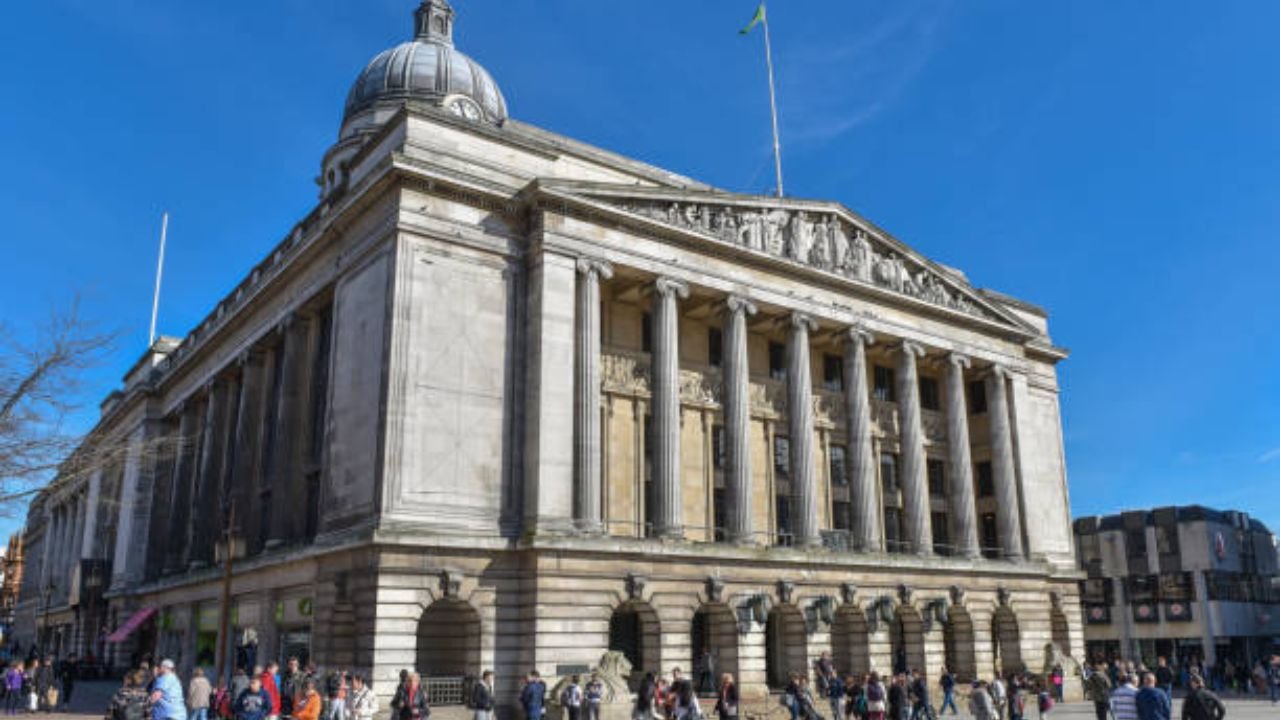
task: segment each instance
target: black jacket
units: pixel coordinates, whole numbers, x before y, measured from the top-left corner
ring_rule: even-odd
[[[492,711],[494,707],[494,701],[492,693],[487,685],[483,681],[474,683],[472,693],[472,708],[476,710],[488,711]]]
[[[1190,691],[1184,701],[1182,712],[1182,720],[1223,720],[1226,713],[1225,707],[1215,694],[1203,688]]]

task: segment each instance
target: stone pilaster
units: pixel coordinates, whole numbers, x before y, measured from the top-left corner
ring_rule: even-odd
[[[194,499],[198,509],[193,518],[190,542],[192,546],[191,565],[197,567],[212,564],[214,557],[214,548],[221,522],[220,494],[226,448],[224,428],[226,420],[229,389],[225,379],[218,379],[209,383],[199,466],[198,480]]]
[[[977,558],[980,554],[973,483],[964,370],[970,366],[969,358],[952,352],[947,358],[946,399],[948,449],[948,499],[953,530],[952,537],[956,554],[968,558]]]
[[[882,518],[877,480],[877,467],[873,449],[866,347],[874,342],[873,335],[855,326],[846,332],[844,350],[844,386],[846,406],[849,458],[851,477],[850,481],[853,542],[855,549],[870,552],[883,551]]]
[[[195,450],[198,443],[197,427],[198,417],[196,403],[188,401],[179,410],[180,418],[175,450],[176,454],[168,512],[167,543],[164,565],[165,571],[175,571],[186,567],[190,550],[187,538],[188,520],[192,503],[192,484],[194,480]]]
[[[725,300],[724,309],[723,399],[725,458],[725,498],[727,506],[726,521],[726,538],[733,543],[754,543],[751,501],[753,492],[750,444],[750,410],[747,318],[755,314],[758,308],[748,300],[739,296],[730,296]]]
[[[688,285],[670,278],[660,277],[653,283],[652,304],[652,406],[653,478],[656,500],[653,534],[658,537],[678,538],[683,536],[681,489],[681,465],[680,442],[681,428],[678,330],[679,326],[679,300],[689,297]]]
[[[897,387],[902,465],[902,480],[904,533],[909,550],[919,555],[932,554],[932,536],[930,520],[926,460],[919,394],[919,385],[916,358],[925,355],[922,347],[909,341],[903,341],[898,351]]]
[[[96,541],[97,524],[100,513],[99,509],[100,501],[101,485],[105,469],[99,468],[93,471],[89,479],[86,496],[86,503],[85,522],[82,534],[80,547],[76,556],[83,558],[94,558],[99,551]]]
[[[817,325],[807,314],[793,313],[789,319],[787,348],[788,424],[793,505],[793,529],[796,546],[810,547],[822,544],[818,523],[818,497],[817,478],[814,469],[814,436],[813,403],[809,343],[809,334]]]
[[[304,316],[292,314],[281,323],[282,355],[274,433],[272,466],[270,482],[272,495],[270,527],[266,528],[267,548],[279,547],[299,538],[306,509],[300,504],[306,494],[295,494],[301,474],[299,455],[305,443],[301,430],[304,416],[302,378],[306,374],[304,370],[309,323]]]
[[[575,469],[574,520],[578,531],[597,535],[604,531],[602,502],[603,488],[601,419],[601,380],[600,365],[601,345],[600,280],[612,278],[612,265],[603,261],[581,258],[577,264],[577,344],[575,356]]]
[[[234,456],[228,477],[231,496],[235,506],[236,525],[246,541],[250,536],[246,530],[252,526],[252,512],[257,506],[254,494],[258,485],[259,457],[261,452],[260,443],[262,424],[263,377],[266,372],[262,354],[250,351],[242,354],[238,360],[240,372],[239,397],[234,425]]]
[[[1023,552],[1019,505],[1007,387],[1008,371],[1003,367],[998,365],[993,367],[985,383],[987,398],[994,486],[997,504],[997,521],[1001,556],[1008,559],[1022,559]]]

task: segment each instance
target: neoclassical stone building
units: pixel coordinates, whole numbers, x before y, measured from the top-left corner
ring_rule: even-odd
[[[452,46],[454,12],[445,0],[425,0],[415,14],[414,39],[376,56],[353,85],[338,141],[323,158],[320,203],[187,337],[153,346],[106,405],[96,437],[126,438],[135,449],[116,471],[54,484],[32,507],[27,536],[26,628],[44,627],[42,593],[80,561],[111,560],[104,633],[84,630],[70,598],[58,593],[46,618],[78,649],[91,648],[117,662],[147,651],[208,663],[216,643],[221,566],[215,548],[228,516],[247,553],[235,564],[230,615],[237,643],[252,629],[260,658],[306,653],[322,666],[370,669],[384,694],[402,666],[447,679],[493,667],[505,703],[529,667],[553,676],[594,664],[608,648],[623,651],[638,671],[698,667],[709,657],[757,696],[828,649],[842,670],[864,671],[908,664],[935,676],[945,662],[964,678],[1043,665],[1048,642],[1079,654],[1082,636],[1055,367],[1067,354],[1050,340],[1044,310],[980,288],[837,203],[733,194],[515,121],[491,75]]]

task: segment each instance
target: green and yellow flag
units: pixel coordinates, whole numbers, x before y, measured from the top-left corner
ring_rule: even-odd
[[[740,34],[744,35],[749,33],[760,23],[765,21],[765,15],[766,11],[764,2],[760,2],[754,15],[749,24],[740,30]]]

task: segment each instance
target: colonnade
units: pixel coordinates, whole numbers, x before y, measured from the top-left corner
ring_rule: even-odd
[[[859,324],[841,329],[844,364],[843,390],[851,477],[851,545],[856,551],[877,552],[889,549],[924,555],[933,553],[925,436],[919,390],[918,364],[928,351],[915,340],[878,336]],[[684,538],[681,520],[679,336],[680,303],[691,295],[687,283],[668,277],[656,277],[647,286],[652,322],[651,393],[652,431],[653,537]],[[575,526],[589,533],[603,532],[600,409],[601,280],[612,277],[612,266],[600,260],[579,261],[575,358]],[[750,452],[748,320],[758,312],[755,301],[729,294],[718,305],[723,331],[723,409],[726,540],[750,544],[756,536],[750,505],[754,480]],[[796,547],[813,547],[822,544],[819,508],[810,355],[811,335],[820,327],[812,316],[793,310],[780,319],[786,330],[787,423],[792,486],[791,525]],[[981,554],[976,509],[966,399],[966,373],[975,363],[962,353],[945,352],[944,392],[948,446],[948,515],[953,518],[955,554],[974,559]],[[896,359],[896,400],[898,412],[904,535],[900,548],[886,548],[877,461],[875,457],[867,352],[874,342],[890,347]],[[1024,557],[1006,368],[990,363],[981,370],[986,390],[1000,555],[1012,559]]]

